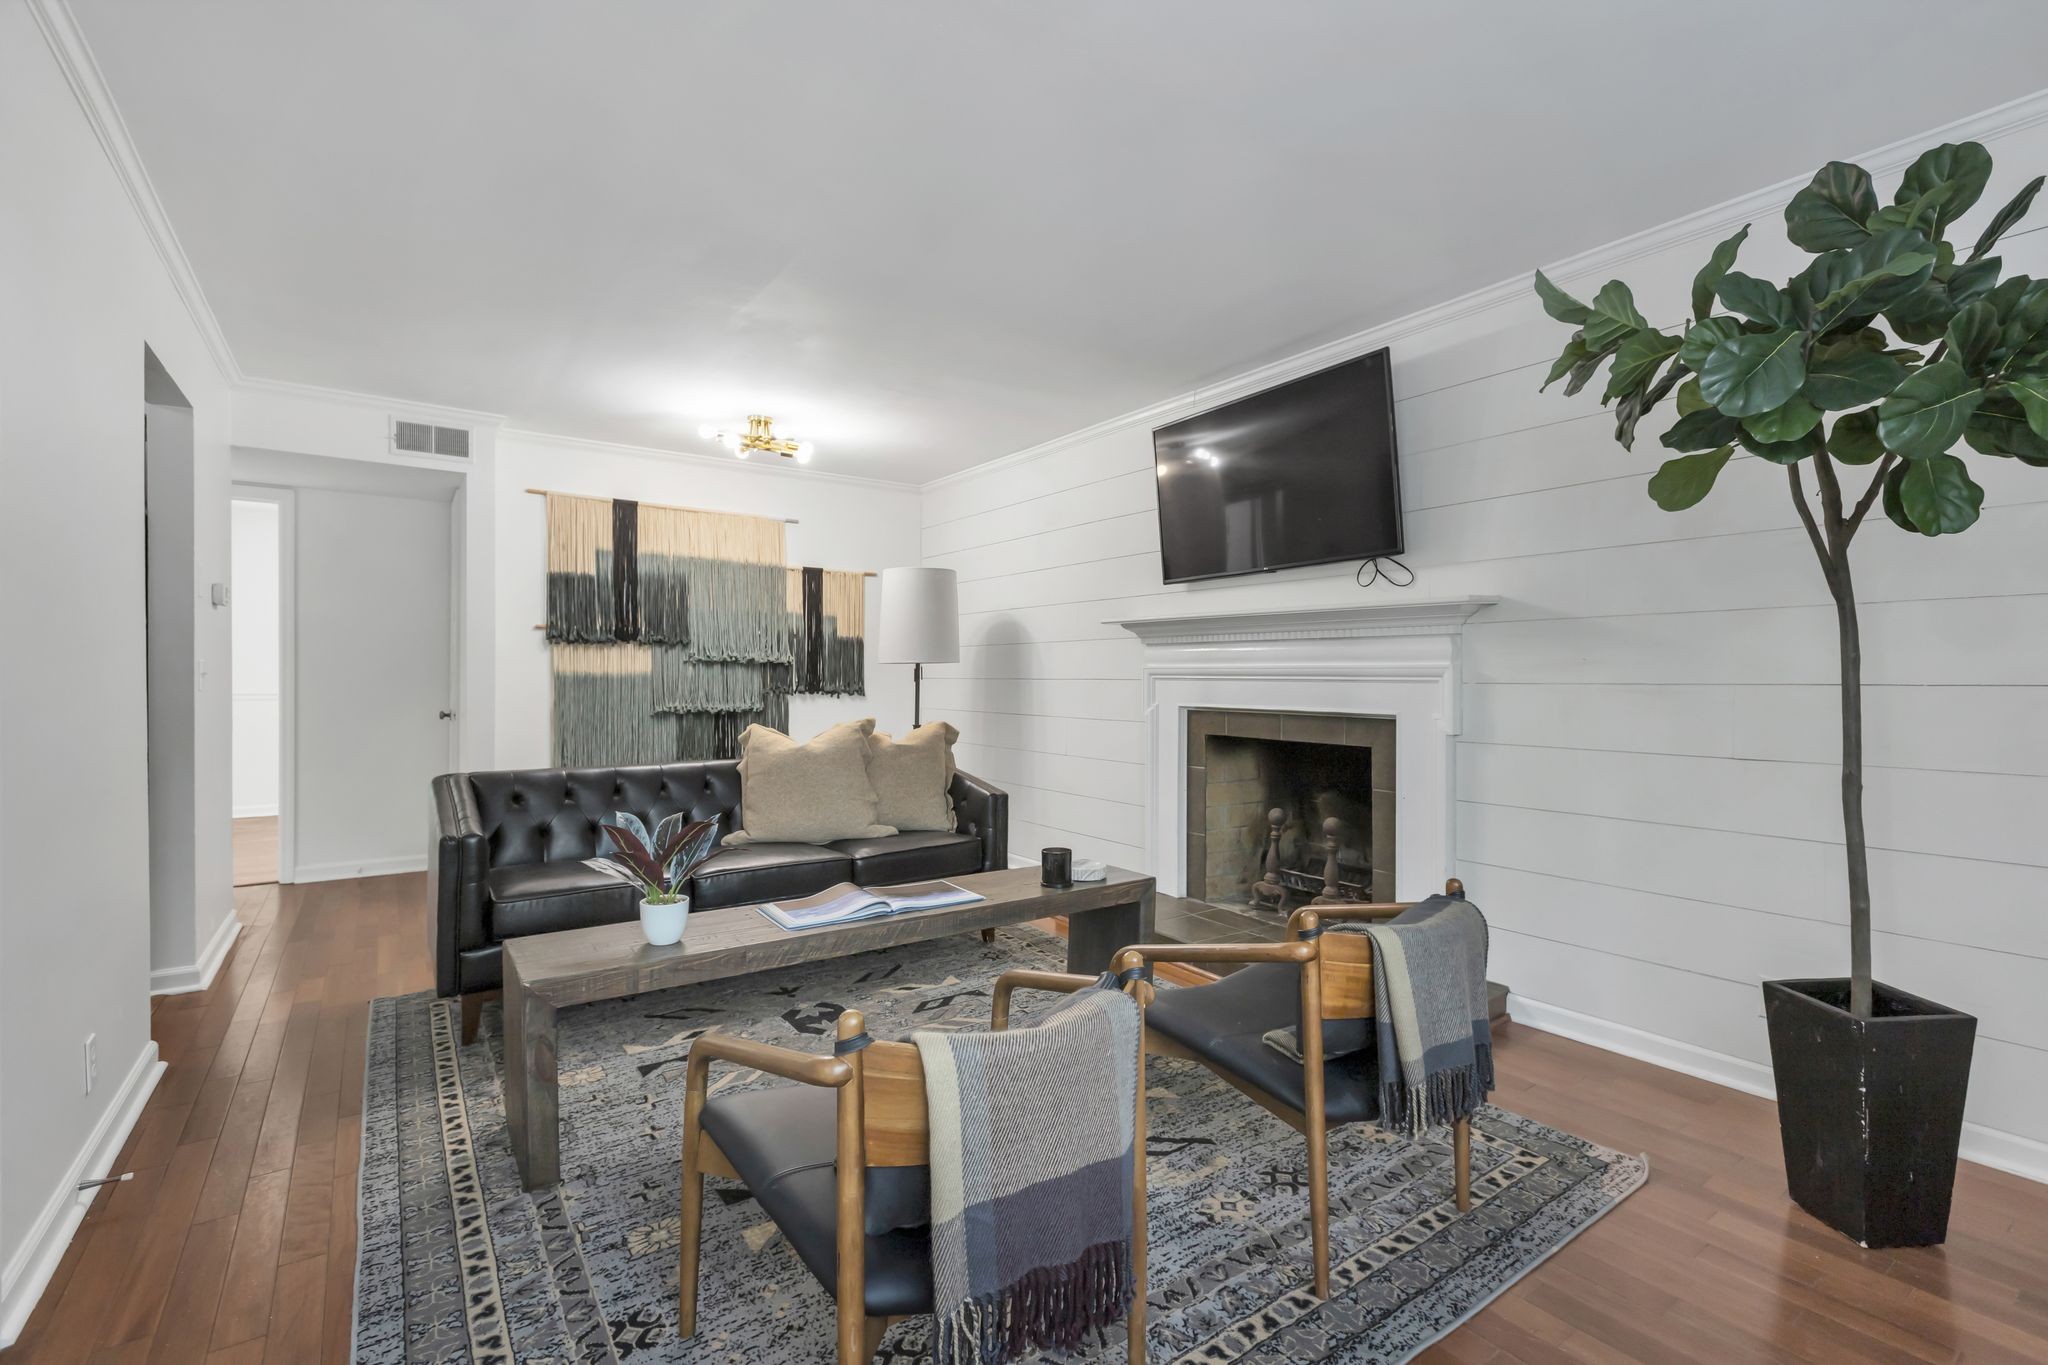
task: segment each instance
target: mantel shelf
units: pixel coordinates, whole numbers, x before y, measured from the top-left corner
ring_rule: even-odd
[[[1455,598],[1412,601],[1382,601],[1313,608],[1128,619],[1105,622],[1124,628],[1148,644],[1188,644],[1457,634],[1474,614],[1500,601],[1493,597],[1467,596]]]

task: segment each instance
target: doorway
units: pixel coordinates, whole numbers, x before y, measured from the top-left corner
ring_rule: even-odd
[[[238,490],[230,505],[232,642],[231,671],[231,777],[233,880],[237,887],[280,882],[282,805],[285,789],[283,542],[289,492]]]

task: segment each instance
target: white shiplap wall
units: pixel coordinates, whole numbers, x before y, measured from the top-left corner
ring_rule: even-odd
[[[1777,468],[1743,456],[1699,508],[1667,515],[1645,496],[1668,409],[1623,453],[1592,393],[1570,400],[1537,389],[1565,335],[1519,287],[1455,304],[1303,359],[1296,372],[1391,342],[1414,595],[1489,594],[1503,600],[1468,626],[1465,732],[1458,743],[1456,857],[1495,929],[1493,975],[1513,987],[1525,1018],[1755,1090],[1769,1086],[1759,980],[1846,971],[1846,894],[1840,847],[1833,609]],[[1988,495],[1982,522],[1961,538],[1926,541],[1873,517],[1856,545],[1866,655],[1867,777],[1881,977],[1980,1016],[1965,1153],[2048,1179],[2048,838],[2048,471],[1972,456]],[[960,763],[1013,793],[1013,855],[1054,844],[1144,867],[1143,689],[1137,643],[1107,619],[1395,597],[1355,586],[1351,564],[1185,588],[1160,583],[1149,428],[1281,377],[1269,370],[927,487],[923,557],[961,574],[963,662],[929,670],[926,708],[961,727]],[[1583,297],[1618,273],[1654,322],[1675,326],[1685,311],[1690,278],[1729,215],[1719,211],[1606,250],[1599,270],[1565,268],[1558,281]],[[1961,238],[2030,174],[2048,168],[2048,126],[1992,135],[2000,172]],[[1764,191],[1740,269],[1779,279],[1805,259],[1781,239],[1782,192]],[[2048,276],[2048,231],[2007,239],[2007,270]]]

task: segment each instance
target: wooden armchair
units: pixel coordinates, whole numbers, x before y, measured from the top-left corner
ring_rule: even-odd
[[[862,1013],[850,1010],[839,1016],[834,1056],[818,1056],[724,1034],[706,1034],[692,1045],[686,1082],[679,1279],[679,1326],[682,1337],[695,1335],[705,1174],[742,1180],[837,1304],[837,1365],[872,1361],[887,1328],[904,1318],[935,1310],[930,1253],[929,1121],[921,1055],[912,1042],[868,1040]],[[1128,1325],[1130,1361],[1143,1362],[1145,1309],[1145,1154],[1142,1055],[1137,1104],[1132,1258],[1137,1289]],[[714,1061],[750,1067],[796,1083],[707,1099],[708,1074]],[[1006,1025],[1009,998],[1016,988],[1042,986],[1057,973],[1008,972],[997,980],[998,1030]],[[1150,983],[1133,978],[1124,988],[1144,1006]],[[1058,976],[1069,991],[1098,978]]]
[[[1241,969],[1210,984],[1160,993],[1146,1010],[1146,1052],[1197,1061],[1305,1135],[1307,1144],[1315,1294],[1329,1296],[1328,1128],[1379,1118],[1378,1063],[1373,1037],[1374,992],[1371,940],[1363,935],[1323,933],[1328,923],[1392,918],[1410,907],[1407,903],[1317,905],[1297,910],[1290,919],[1291,940],[1279,943],[1138,945],[1120,952],[1115,963],[1121,974],[1158,963],[1237,964]],[[1454,1128],[1455,1203],[1461,1213],[1470,1208],[1470,1124],[1461,1119]],[[1302,1061],[1296,1061],[1262,1041],[1267,1031],[1298,1026]],[[1341,1035],[1342,1055],[1327,1055],[1332,1033]],[[1461,897],[1463,885],[1452,878],[1445,893]]]

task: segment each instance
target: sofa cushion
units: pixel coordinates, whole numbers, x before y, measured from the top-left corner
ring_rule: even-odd
[[[638,888],[576,862],[550,862],[512,865],[493,869],[485,878],[489,899],[488,915],[493,937],[500,939],[622,922],[637,918],[640,898]]]
[[[697,867],[690,882],[693,908],[707,909],[811,894],[853,877],[853,862],[847,854],[825,847],[801,843],[766,842],[724,849]]]
[[[982,852],[980,842],[974,835],[942,832],[909,832],[879,837],[833,841],[828,847],[852,859],[852,881],[867,887],[881,887],[899,883],[967,874],[981,870]]]
[[[823,843],[835,839],[884,835],[897,831],[876,819],[877,800],[867,772],[866,741],[873,728],[872,718],[832,726],[802,745],[768,726],[750,725],[741,736],[741,829],[727,836],[727,844],[734,847],[761,842]]]
[[[867,769],[878,800],[877,821],[903,831],[951,831],[957,826],[949,790],[953,774],[952,748],[960,732],[945,721],[917,726],[899,741],[882,732],[867,735]]]
[[[703,1132],[714,1142],[808,1268],[830,1292],[837,1286],[835,1126],[837,1091],[793,1084],[718,1096],[706,1102],[702,1114]],[[930,1313],[934,1299],[930,1256],[928,1168],[871,1169],[866,1173],[865,1312],[876,1317]]]
[[[1305,1067],[1263,1041],[1267,1031],[1297,1026],[1300,1022],[1299,969],[1291,965],[1257,964],[1240,969],[1210,985],[1160,990],[1146,1012],[1145,1025],[1223,1072],[1285,1102],[1299,1112],[1305,1104]],[[1325,1111],[1330,1122],[1338,1124],[1373,1120],[1379,1113],[1377,1048],[1368,1048],[1324,1061]]]

